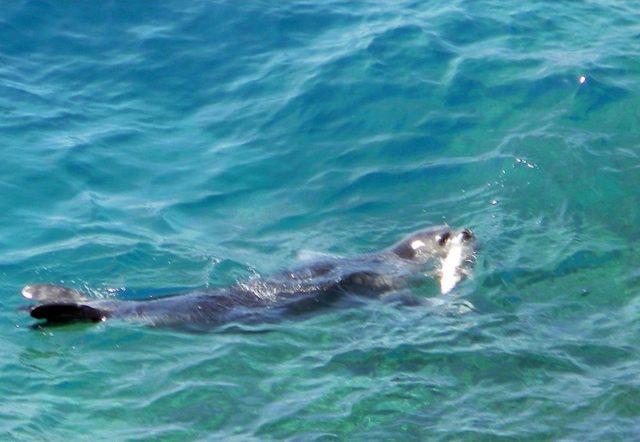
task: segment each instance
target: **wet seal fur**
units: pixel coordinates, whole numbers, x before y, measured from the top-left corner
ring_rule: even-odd
[[[474,260],[475,239],[470,229],[454,230],[446,226],[439,226],[415,232],[389,248],[376,253],[366,254],[350,258],[325,258],[301,267],[266,278],[257,278],[227,287],[203,289],[143,300],[105,300],[91,299],[79,290],[48,284],[29,285],[23,288],[22,296],[37,304],[28,309],[33,318],[45,321],[44,325],[78,322],[99,322],[113,317],[154,326],[207,325],[216,325],[236,321],[250,322],[265,321],[288,314],[309,312],[334,303],[338,300],[350,296],[395,299],[389,294],[406,286],[417,277],[425,274],[440,279],[442,292],[446,292],[467,275]],[[400,301],[406,304],[421,304],[421,298],[405,295]]]

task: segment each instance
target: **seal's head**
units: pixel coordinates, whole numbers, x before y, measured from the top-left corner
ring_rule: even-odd
[[[393,246],[392,252],[401,258],[421,264],[436,262],[437,272],[440,277],[441,293],[447,293],[462,279],[470,273],[470,268],[474,261],[475,253],[475,238],[470,229],[455,230],[447,226],[438,226],[416,232]]]

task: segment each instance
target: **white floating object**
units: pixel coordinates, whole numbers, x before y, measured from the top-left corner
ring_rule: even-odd
[[[441,277],[440,283],[441,287],[441,293],[445,294],[452,290],[459,281],[461,280],[462,276],[460,272],[460,268],[463,263],[463,248],[462,239],[459,234],[452,242],[449,252],[446,257],[442,260]]]
[[[582,74],[579,78],[579,82],[580,84],[584,84],[586,81],[586,77],[583,75]]]

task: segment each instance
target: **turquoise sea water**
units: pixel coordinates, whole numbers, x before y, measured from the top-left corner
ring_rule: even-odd
[[[153,439],[442,440],[507,438],[601,440],[637,438],[640,427],[640,259],[638,249],[640,214],[640,7],[637,3],[599,0],[522,2],[489,0],[457,1],[247,1],[79,2],[14,1],[2,5],[0,21],[0,439],[95,440]],[[223,285],[288,267],[307,251],[349,256],[383,248],[415,229],[444,222],[473,228],[481,244],[475,276],[457,287],[452,298],[473,303],[475,310],[404,308],[373,301],[242,331],[225,329],[195,334],[115,322],[34,330],[19,291],[26,283],[47,282],[87,289],[96,297],[136,298],[157,290]],[[436,285],[415,288],[418,296],[438,298]]]

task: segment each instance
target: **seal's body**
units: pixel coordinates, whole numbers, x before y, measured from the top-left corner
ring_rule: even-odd
[[[22,292],[22,296],[38,303],[30,309],[32,317],[52,323],[87,321],[99,322],[113,317],[153,325],[208,324],[213,325],[236,321],[268,320],[289,313],[303,313],[331,304],[348,295],[380,297],[404,286],[414,277],[425,273],[440,278],[443,293],[450,290],[466,274],[468,266],[473,260],[473,236],[469,230],[455,231],[447,227],[435,227],[414,233],[390,248],[379,252],[351,258],[328,258],[267,278],[258,278],[221,288],[209,288],[139,301],[111,300],[91,300],[78,290],[52,285],[27,285]]]

